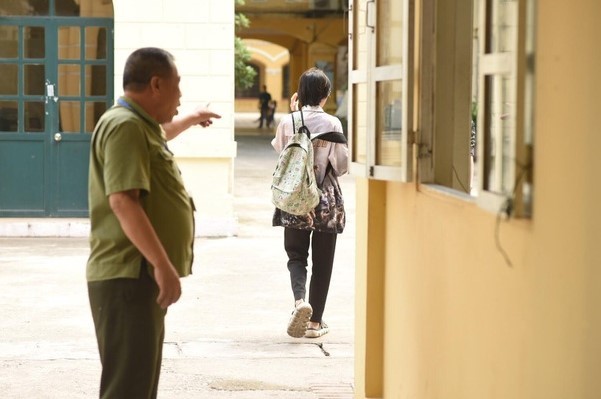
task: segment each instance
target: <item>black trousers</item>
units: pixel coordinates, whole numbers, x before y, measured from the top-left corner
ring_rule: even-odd
[[[263,123],[265,120],[266,125],[270,125],[269,124],[268,116],[269,110],[268,108],[261,108],[260,113],[260,123],[259,128],[263,127]]]
[[[125,398],[148,399],[156,399],[160,372],[164,334],[164,321],[166,312],[156,302],[158,287],[143,264],[139,279],[121,278],[88,283],[88,293],[94,322],[102,369],[100,392],[100,399],[121,399]]]
[[[331,279],[336,244],[337,234],[285,228],[284,235],[284,245],[289,259],[287,265],[290,273],[291,285],[295,300],[305,299],[306,291],[307,271],[309,250],[311,246],[312,267],[308,301],[313,309],[311,322],[321,322],[325,307]]]

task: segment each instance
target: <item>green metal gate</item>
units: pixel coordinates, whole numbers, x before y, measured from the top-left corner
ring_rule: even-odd
[[[113,20],[108,18],[54,17],[50,15],[43,17],[20,16],[16,17],[0,17],[0,217],[86,217],[89,147],[91,133],[98,118],[113,102]]]

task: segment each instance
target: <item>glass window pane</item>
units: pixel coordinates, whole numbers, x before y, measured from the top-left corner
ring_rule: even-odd
[[[0,81],[0,95],[18,95],[18,64],[0,64],[0,75],[2,78]]]
[[[55,15],[60,16],[80,16],[80,7],[79,5],[80,1],[76,2],[72,0],[55,0]]]
[[[513,184],[515,173],[515,105],[514,101],[515,95],[515,79],[504,75],[486,76],[485,85],[485,122],[484,165],[483,188],[488,191],[506,194],[513,192]]]
[[[76,27],[60,26],[58,32],[58,49],[59,59],[62,60],[70,59],[71,60],[76,59],[80,59],[80,43],[81,45],[80,28]]]
[[[376,165],[397,166],[402,166],[401,150],[402,128],[402,106],[401,102],[402,90],[402,80],[397,80],[393,81],[377,82],[376,109]]]
[[[18,58],[18,28],[15,26],[0,26],[0,58]]]
[[[0,15],[7,16],[45,16],[49,15],[49,0],[23,0],[19,1],[11,0],[2,0],[0,3]]]
[[[5,132],[18,132],[18,105],[17,101],[0,101],[0,131]]]
[[[45,87],[45,68],[44,64],[25,64],[24,67],[24,95],[44,95]]]
[[[107,53],[107,32],[106,28],[100,27],[86,27],[85,30],[86,43],[85,58],[88,60],[106,59]]]
[[[80,71],[81,69],[79,65],[67,64],[62,64],[58,66],[58,96],[81,96],[80,84],[81,78]]]
[[[367,0],[355,0],[354,4],[353,47],[353,69],[356,70],[367,68],[368,62],[368,42],[372,33],[371,28],[366,27]]]
[[[394,0],[378,0],[377,4],[378,10],[378,29],[376,30],[377,38],[376,56],[377,60],[377,66],[396,64],[402,64],[403,36],[402,22],[403,18],[403,7],[404,1]]]
[[[367,85],[363,83],[353,85],[353,129],[352,134],[353,142],[352,161],[357,163],[366,164],[367,160],[367,109],[368,105],[367,90]]]
[[[29,27],[24,27],[23,37],[24,43],[24,58],[30,58],[41,59],[45,57],[45,27]]]
[[[85,132],[89,133],[93,132],[95,126],[99,119],[106,110],[107,108],[106,102],[86,102],[86,115]]]
[[[498,53],[515,52],[517,43],[518,7],[518,0],[488,0],[486,9],[487,15],[487,29],[486,53]]]
[[[114,15],[113,10],[113,1],[109,0],[88,0],[84,1],[78,0],[55,0],[55,15],[62,16],[98,17],[111,17]]]
[[[86,73],[86,96],[102,96],[106,95],[106,65],[88,65],[85,67]]]
[[[44,102],[25,102],[24,105],[25,132],[45,132],[45,111]]]
[[[59,131],[69,133],[79,133],[81,130],[81,106],[80,102],[76,101],[59,101]]]

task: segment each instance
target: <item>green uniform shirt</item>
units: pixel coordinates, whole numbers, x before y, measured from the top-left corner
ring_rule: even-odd
[[[172,154],[167,148],[162,127],[130,99],[123,97],[118,102],[125,106],[116,106],[107,111],[100,119],[92,136],[89,176],[89,204],[91,224],[90,244],[91,250],[87,265],[87,281],[94,281],[118,278],[138,278],[143,258],[141,254],[125,235],[109,203],[109,194],[135,189],[140,189],[142,206],[175,268],[182,277],[191,273],[194,233],[193,204],[185,189],[180,173]]]

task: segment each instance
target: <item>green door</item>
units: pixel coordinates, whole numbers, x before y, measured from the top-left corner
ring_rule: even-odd
[[[0,217],[87,217],[87,185],[90,135],[99,116],[113,103],[113,21],[109,18],[50,17],[0,17]]]

